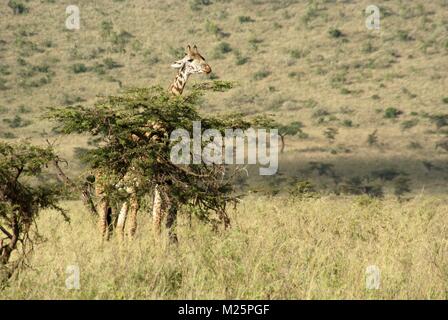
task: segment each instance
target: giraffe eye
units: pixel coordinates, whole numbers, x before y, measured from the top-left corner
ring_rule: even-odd
[[[194,59],[188,59],[188,62],[193,62]]]

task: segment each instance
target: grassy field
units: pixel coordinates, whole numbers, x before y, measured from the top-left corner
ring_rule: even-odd
[[[147,210],[141,213],[137,238],[120,246],[116,240],[101,244],[94,222],[78,202],[66,202],[72,221],[70,225],[51,213],[43,215],[37,225],[47,241],[36,246],[30,267],[21,272],[1,294],[0,298],[181,298],[369,298],[447,298],[448,282],[447,212],[448,90],[448,0],[382,1],[378,4],[381,14],[381,30],[367,30],[365,9],[372,1],[292,0],[267,1],[207,0],[117,0],[77,1],[81,17],[81,30],[72,31],[65,29],[67,3],[51,0],[18,0],[24,7],[20,14],[2,1],[0,8],[0,139],[12,142],[27,139],[37,144],[56,140],[56,151],[69,161],[68,173],[74,176],[84,172],[77,158],[77,151],[90,145],[86,136],[60,136],[50,129],[54,126],[41,118],[46,106],[92,104],[96,96],[115,94],[125,87],[159,85],[167,88],[176,73],[169,65],[182,55],[186,44],[197,44],[213,71],[209,78],[236,81],[237,87],[225,93],[210,93],[204,97],[200,112],[218,114],[236,110],[248,116],[270,113],[279,123],[302,122],[304,135],[286,138],[286,150],[280,157],[279,175],[271,177],[255,177],[239,182],[243,192],[250,193],[233,213],[233,226],[229,231],[216,233],[194,220],[192,228],[183,214],[179,227],[180,245],[174,248],[153,236]],[[81,271],[81,290],[68,291],[65,286],[66,267],[77,264]],[[298,181],[309,181],[320,195],[316,198],[301,199],[291,190]],[[379,290],[366,290],[366,267],[376,265],[382,273]],[[362,194],[373,188],[384,193],[384,198],[372,199]],[[207,76],[196,76],[187,86],[206,80]]]
[[[419,197],[403,204],[393,200],[370,200],[364,197],[347,198],[333,197],[296,201],[280,197],[270,198],[249,196],[232,215],[234,224],[230,231],[214,233],[209,228],[193,220],[191,228],[185,216],[179,223],[180,244],[176,247],[154,238],[148,216],[142,213],[137,237],[120,245],[117,239],[102,244],[96,233],[95,224],[75,201],[65,204],[72,211],[72,221],[69,225],[55,214],[44,215],[39,222],[40,230],[49,239],[35,250],[31,263],[33,268],[23,272],[0,294],[2,298],[122,299],[148,298],[153,299],[236,299],[446,299],[448,280],[448,245],[446,217],[448,206],[446,199]],[[65,272],[69,265],[78,265],[80,272],[80,290],[67,290],[65,283],[70,274]],[[379,289],[366,289],[366,268],[376,266],[380,269]]]

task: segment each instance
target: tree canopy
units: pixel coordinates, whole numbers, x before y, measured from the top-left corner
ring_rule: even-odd
[[[0,142],[0,283],[11,276],[13,272],[24,260],[31,249],[33,241],[38,237],[37,231],[34,227],[34,223],[41,209],[50,208],[55,209],[67,218],[64,211],[57,204],[64,191],[58,183],[50,179],[44,174],[49,164],[57,157],[50,147],[43,148],[24,143],[14,145]],[[15,261],[10,261],[13,251],[21,248],[21,253]]]
[[[251,125],[250,121],[244,120],[239,114],[220,117],[206,117],[198,113],[197,106],[204,90],[222,91],[231,86],[227,83],[220,82],[212,85],[202,85],[193,90],[189,95],[173,96],[160,87],[129,89],[119,95],[99,98],[97,102],[90,106],[67,106],[50,108],[47,117],[56,121],[56,130],[64,134],[83,133],[100,139],[98,146],[84,153],[83,160],[93,169],[98,170],[111,186],[109,193],[115,193],[114,186],[130,171],[134,172],[144,184],[139,191],[144,194],[150,192],[155,184],[169,186],[171,195],[177,198],[179,202],[194,207],[194,211],[199,216],[208,220],[228,222],[226,211],[227,204],[234,201],[232,177],[238,172],[223,165],[190,164],[186,165],[174,164],[170,159],[170,151],[175,141],[170,141],[170,133],[177,129],[182,128],[192,133],[193,121],[200,121],[202,130],[215,129],[223,132],[227,128],[247,128]],[[218,219],[212,219],[209,214],[215,212]]]

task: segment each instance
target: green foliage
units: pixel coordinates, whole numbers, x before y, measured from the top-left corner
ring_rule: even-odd
[[[192,11],[198,11],[202,10],[203,7],[212,4],[212,1],[210,0],[190,0],[189,3],[190,7]]]
[[[410,178],[406,176],[398,176],[394,181],[394,194],[398,197],[400,198],[402,196],[406,193],[408,193],[412,191],[410,186],[410,182],[411,182]]]
[[[250,59],[246,56],[243,56],[239,50],[235,50],[234,52],[236,61],[236,65],[242,65],[246,64],[249,60]]]
[[[15,15],[27,13],[28,12],[28,8],[24,5],[22,1],[14,0],[9,0],[8,5],[13,11],[13,12]]]
[[[411,35],[408,34],[410,33],[404,30],[398,30],[396,34],[397,34],[397,37],[400,41],[407,42],[415,40]]]
[[[253,75],[253,79],[256,80],[261,80],[269,76],[272,73],[269,71],[264,69],[259,71],[258,71]]]
[[[380,179],[384,181],[391,181],[397,177],[402,174],[402,172],[392,168],[385,168],[387,169],[382,169],[373,171],[371,174],[372,177],[376,179]]]
[[[344,36],[344,34],[339,29],[335,28],[331,28],[328,32],[330,36],[330,37],[335,38],[339,38]]]
[[[75,74],[84,73],[88,71],[88,68],[84,65],[86,64],[81,63],[77,63],[73,65],[72,64],[71,69]]]
[[[3,119],[3,122],[9,124],[7,125],[11,128],[18,128],[25,127],[31,124],[31,122],[32,121],[23,119],[20,115],[16,115],[14,118],[10,119]]]
[[[372,180],[368,177],[353,177],[342,182],[338,187],[338,191],[342,193],[354,195],[367,195],[371,197],[383,197],[384,194],[382,185]]]
[[[25,260],[28,253],[33,247],[33,243],[39,236],[35,227],[35,222],[41,210],[47,208],[55,209],[68,219],[64,211],[57,204],[63,193],[63,189],[56,183],[44,177],[44,171],[50,163],[54,161],[57,157],[50,148],[41,148],[26,143],[14,145],[0,142],[0,271],[0,285],[4,283]],[[20,245],[21,251],[17,250]]]
[[[401,126],[402,130],[406,130],[416,126],[418,124],[419,120],[417,119],[409,119],[411,120],[407,120],[401,123]]]
[[[315,188],[312,183],[306,180],[301,180],[303,181],[295,181],[289,188],[289,193],[293,198],[294,199],[306,199],[313,198],[317,197],[318,193],[317,193]]]
[[[246,23],[254,22],[256,21],[249,16],[239,16],[238,19],[241,24]]]
[[[281,152],[284,152],[285,144],[285,136],[292,136],[296,135],[301,134],[305,135],[301,129],[305,126],[299,121],[294,121],[287,124],[283,124],[279,123],[270,117],[265,115],[260,115],[262,116],[257,116],[253,119],[253,123],[259,128],[270,129],[277,129],[281,140]]]
[[[437,129],[439,129],[443,127],[448,126],[448,114],[435,114],[437,115],[432,115],[428,116],[431,122],[436,125]]]
[[[389,119],[394,119],[396,118],[403,113],[403,112],[393,107],[389,107],[385,110],[384,114],[384,118]]]
[[[377,129],[372,132],[372,133],[368,135],[367,142],[369,146],[377,145],[378,143],[378,134],[377,136],[378,131]]]
[[[227,81],[217,80],[213,81],[200,83],[193,86],[194,89],[201,90],[209,90],[217,92],[223,92],[227,91],[231,89],[235,86],[235,83]]]
[[[293,49],[289,51],[289,56],[290,54],[291,58],[296,59],[303,58],[306,54],[303,50],[297,49]]]
[[[224,55],[231,52],[232,50],[232,48],[229,43],[225,42],[220,42],[214,49],[214,57],[216,58],[220,58]]]
[[[349,119],[344,119],[342,123],[342,125],[349,128],[353,127],[353,121]]]
[[[231,178],[226,175],[223,180],[224,166],[203,164],[179,165],[173,163],[170,159],[171,148],[176,142],[170,140],[170,133],[177,129],[187,130],[192,137],[193,121],[201,121],[202,130],[213,128],[223,132],[227,128],[247,128],[250,124],[239,115],[231,115],[220,117],[202,117],[196,109],[204,90],[223,91],[231,87],[230,83],[222,81],[214,82],[196,86],[189,95],[175,97],[159,87],[129,89],[120,95],[100,98],[93,106],[70,106],[49,108],[47,117],[55,121],[57,131],[66,134],[83,133],[100,139],[101,143],[92,149],[82,151],[85,163],[95,170],[101,170],[107,178],[108,184],[113,185],[122,179],[129,170],[137,171],[142,180],[168,188],[169,194],[181,203],[192,206],[210,221],[219,221],[227,223],[226,204],[236,199],[231,195],[233,188]],[[141,189],[143,195],[151,192],[150,186]],[[211,218],[211,213],[217,213],[218,220]],[[110,188],[110,194],[115,193],[114,188]]]

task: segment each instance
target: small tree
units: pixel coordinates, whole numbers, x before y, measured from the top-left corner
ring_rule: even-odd
[[[65,213],[57,204],[64,191],[56,182],[49,182],[48,178],[44,178],[44,170],[56,157],[50,147],[42,148],[26,144],[13,145],[0,142],[0,284],[5,282],[25,260],[28,254],[32,249],[32,244],[39,236],[35,227],[35,221],[42,209],[51,208],[56,210],[68,219]],[[14,251],[20,251],[14,255],[15,261],[10,261]]]
[[[281,124],[277,122],[273,119],[265,115],[259,116],[254,119],[254,122],[258,127],[268,129],[278,129],[278,134],[281,140],[281,153],[285,152],[284,151],[285,145],[285,136],[293,136],[299,134],[303,134],[302,128],[305,126],[299,121],[294,121],[288,124]]]
[[[105,182],[111,186],[107,191],[112,198],[119,199],[120,195],[116,193],[115,185],[131,170],[138,173],[140,180],[147,184],[140,188],[140,196],[150,193],[156,185],[178,203],[184,204],[200,218],[213,222],[223,222],[226,227],[230,222],[226,212],[227,203],[237,200],[232,194],[233,188],[232,179],[236,173],[230,173],[224,165],[190,164],[174,164],[170,158],[170,150],[174,143],[169,136],[175,130],[181,128],[189,132],[192,138],[193,121],[201,121],[202,131],[211,128],[224,132],[225,128],[237,128],[246,129],[250,124],[239,116],[215,117],[202,117],[196,109],[204,90],[223,91],[231,86],[223,82],[214,82],[195,87],[190,94],[175,97],[159,87],[140,89],[130,89],[121,95],[101,98],[92,106],[64,106],[50,109],[48,117],[58,123],[57,130],[65,134],[86,133],[100,139],[101,143],[94,149],[88,151],[83,155],[84,160],[92,169],[101,171],[106,178]],[[216,213],[218,219],[213,218],[212,213]]]

